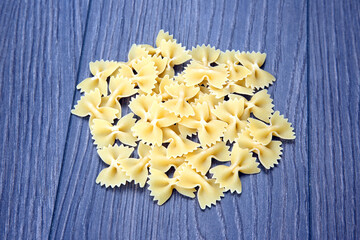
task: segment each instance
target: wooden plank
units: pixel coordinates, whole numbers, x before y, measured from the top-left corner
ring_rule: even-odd
[[[278,0],[264,1],[154,1],[145,0],[141,1],[121,1],[117,2],[95,1],[91,2],[83,52],[83,59],[80,63],[80,76],[79,81],[89,75],[88,62],[99,59],[125,60],[128,50],[132,43],[153,43],[158,30],[162,28],[173,33],[178,40],[189,48],[202,43],[213,45],[221,49],[259,50],[269,53],[265,69],[275,74],[278,80],[270,89],[276,107],[294,124],[297,137],[296,142],[284,142],[284,155],[278,167],[255,176],[243,177],[244,190],[241,196],[227,194],[216,207],[202,211],[195,200],[189,200],[175,193],[165,205],[159,207],[153,203],[148,191],[133,185],[129,185],[118,189],[106,189],[94,184],[98,172],[105,166],[99,160],[88,129],[88,120],[72,116],[66,145],[50,237],[52,239],[116,238],[137,239],[151,238],[158,239],[246,239],[281,238],[290,239],[307,237],[309,233],[308,206],[309,208],[308,181],[307,125],[306,43],[307,2]]]
[[[359,223],[360,219],[359,206],[360,202],[360,188],[359,184],[360,176],[360,128],[359,124],[360,90],[360,68],[359,63],[360,51],[359,38],[360,24],[359,18],[360,6],[359,1],[311,1],[309,16],[309,65],[310,119],[310,165],[311,173],[310,177],[311,183],[311,236],[315,239],[323,238],[330,239],[360,239]]]
[[[0,14],[0,46],[1,50],[0,65],[0,79],[1,103],[0,126],[2,130],[0,137],[0,204],[0,239],[46,239],[49,233],[61,163],[72,102],[73,92],[81,48],[87,10],[87,1],[1,1]]]

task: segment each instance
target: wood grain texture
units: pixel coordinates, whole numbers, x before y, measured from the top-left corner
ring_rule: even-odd
[[[0,121],[2,132],[0,136],[0,212],[0,239],[46,239],[49,233],[60,169],[66,136],[66,131],[69,118],[68,112],[71,108],[74,85],[69,85],[76,76],[82,42],[82,38],[87,10],[86,2],[34,1],[0,1],[0,43],[1,53],[0,62],[1,66],[0,71],[1,108]]]
[[[360,121],[359,117],[360,97],[360,67],[359,63],[360,53],[359,37],[360,27],[360,1],[315,1],[310,4],[309,25],[309,65],[310,127],[310,143],[309,152],[311,153],[310,164],[311,173],[310,177],[311,185],[311,215],[312,223],[311,236],[315,239],[323,238],[332,239],[360,239],[360,212],[359,208],[360,204]]]
[[[243,194],[239,196],[227,193],[220,203],[215,207],[201,211],[196,200],[191,200],[176,194],[163,206],[157,206],[149,195],[149,191],[130,184],[119,189],[106,189],[94,184],[95,178],[104,165],[100,160],[93,145],[88,127],[88,120],[71,116],[69,130],[50,235],[50,239],[73,238],[109,238],[142,239],[151,237],[155,239],[225,239],[301,238],[309,235],[308,197],[307,115],[306,54],[306,1],[300,1],[294,5],[282,0],[276,1],[154,1],[92,1],[90,5],[79,77],[78,82],[89,75],[88,62],[99,59],[125,60],[129,49],[132,43],[146,43],[153,44],[158,31],[162,28],[173,33],[178,40],[189,48],[198,44],[211,44],[223,50],[233,49],[263,51],[269,53],[265,69],[275,74],[278,80],[270,89],[276,108],[288,117],[295,127],[297,135],[297,141],[284,143],[284,155],[278,167],[271,171],[265,171],[258,175],[241,178],[244,185]],[[75,99],[79,99],[78,92]]]
[[[191,0],[81,1],[5,1],[0,1],[0,111],[0,126],[3,131],[0,137],[0,239],[254,239],[359,239],[360,207],[360,123],[360,65],[360,5],[359,1],[259,0],[249,1]],[[274,99],[275,107],[293,123],[297,137],[295,141],[284,142],[283,158],[275,169],[252,176],[242,176],[243,192],[240,196],[227,193],[217,206],[202,212],[197,202],[175,193],[165,205],[159,207],[153,202],[148,190],[129,184],[118,189],[106,189],[95,184],[95,178],[104,165],[97,155],[88,127],[88,120],[69,115],[70,109],[81,96],[75,89],[76,84],[89,75],[88,62],[100,59],[125,60],[132,42],[153,44],[157,33],[161,28],[170,31],[181,43],[189,48],[198,44],[210,44],[223,50],[232,49],[266,52],[268,56],[264,69],[276,75],[277,81],[268,89]],[[126,114],[130,110],[124,107]]]

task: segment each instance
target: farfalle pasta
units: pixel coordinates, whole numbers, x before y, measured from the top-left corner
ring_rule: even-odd
[[[95,90],[97,88],[102,95],[107,95],[107,84],[106,80],[113,72],[119,68],[120,64],[119,62],[111,61],[105,61],[101,60],[101,61],[90,62],[89,67],[90,67],[90,71],[93,75],[93,77],[87,78],[77,85],[77,90],[78,88],[82,92],[88,93]]]
[[[71,112],[76,115],[81,117],[90,116],[89,121],[89,123],[90,127],[93,123],[93,119],[101,119],[105,120],[109,122],[113,122],[120,110],[109,107],[100,107],[101,101],[101,94],[99,90],[100,89],[95,89],[95,90],[88,93],[81,97],[74,109]]]
[[[249,129],[245,129],[239,136],[236,140],[236,144],[237,144],[242,148],[248,149],[250,151],[256,153],[261,164],[267,169],[274,167],[274,165],[278,164],[278,161],[281,157],[282,151],[281,142],[272,140],[269,144],[265,145],[264,145],[257,141],[250,135],[250,131]]]
[[[127,147],[120,145],[113,146],[109,146],[98,150],[98,153],[103,162],[110,166],[101,171],[96,179],[96,183],[98,183],[101,185],[105,185],[106,187],[110,186],[112,187],[119,186],[124,184],[128,181],[130,181],[130,178],[123,169],[121,165],[122,160],[129,158],[132,153],[134,149],[129,147]]]
[[[183,171],[181,167],[176,169],[172,178],[168,177],[165,173],[160,170],[154,168],[150,168],[150,173],[148,182],[149,186],[150,194],[159,205],[161,205],[169,199],[174,189],[181,194],[188,197],[193,198],[195,197],[195,191],[196,191],[195,187],[183,187],[178,184],[179,180],[180,173],[179,172]]]
[[[111,77],[109,83],[109,88],[110,94],[101,98],[101,102],[100,106],[103,107],[110,107],[118,110],[119,111],[117,115],[118,118],[122,117],[121,116],[121,106],[119,102],[120,99],[128,97],[133,95],[137,93],[137,89],[135,89],[135,85],[133,84],[127,79],[120,75],[120,76],[115,77]]]
[[[197,148],[201,145],[197,143],[190,140],[185,137],[181,136],[181,135],[178,129],[173,129],[176,127],[168,127],[163,129],[164,137],[164,142],[169,144],[167,148],[167,156],[168,158],[173,157],[177,157],[182,156],[197,149]]]
[[[200,63],[196,61],[192,61],[186,68],[184,71],[184,82],[185,80],[187,86],[193,86],[201,84],[205,82],[212,86],[216,88],[222,88],[223,85],[227,82],[228,78],[228,74],[229,74],[225,66],[226,65],[220,65],[212,67],[210,66],[205,66]]]
[[[176,82],[175,82],[170,85],[166,86],[165,85],[165,90],[171,97],[171,99],[169,99],[163,103],[163,107],[170,112],[172,112],[181,117],[186,117],[195,115],[195,113],[192,107],[187,101],[192,98],[200,91],[199,87],[190,86],[190,87],[182,83],[180,84]]]
[[[256,141],[260,142],[261,144],[266,145],[270,143],[272,139],[272,136],[276,136],[281,138],[284,139],[294,139],[295,137],[293,130],[290,123],[284,117],[280,115],[278,111],[277,111],[271,116],[270,121],[270,125],[266,124],[261,121],[254,119],[248,119],[249,123],[249,127],[250,135],[252,135]]]
[[[196,150],[185,155],[185,159],[189,164],[189,165],[197,171],[204,175],[207,173],[211,166],[212,160],[213,159],[224,162],[229,161],[230,157],[229,152],[229,147],[223,142],[217,142],[217,143],[210,147],[199,148]]]
[[[161,171],[166,172],[172,167],[176,168],[185,162],[185,158],[183,157],[168,157],[167,154],[167,150],[168,149],[163,146],[157,146],[155,145],[152,149],[150,155],[150,167]]]
[[[215,182],[215,179],[210,179],[195,170],[188,164],[184,163],[181,167],[180,165],[179,175],[178,179],[177,186],[187,189],[198,187],[197,196],[200,207],[204,209],[207,207],[211,207],[212,204],[214,204],[221,199],[224,195],[223,193],[225,189],[221,187],[218,183]]]
[[[201,46],[197,46],[195,49],[194,47],[190,53],[192,57],[192,60],[202,64],[205,66],[210,66],[210,64],[216,62],[216,60],[219,58],[220,52],[221,51],[214,48],[209,45],[206,46],[204,45]]]
[[[262,69],[267,54],[257,52],[221,51],[209,45],[196,46],[189,51],[167,32],[160,30],[156,38],[155,47],[148,44],[133,44],[128,52],[127,61],[92,61],[89,66],[93,76],[79,83],[77,87],[83,94],[71,112],[80,117],[89,116],[89,127],[100,158],[107,166],[97,175],[96,182],[102,186],[114,188],[132,182],[142,187],[148,186],[151,195],[158,205],[162,205],[171,198],[174,192],[190,198],[196,197],[201,209],[209,208],[222,198],[226,191],[242,193],[241,174],[258,174],[262,168],[269,169],[277,165],[282,153],[281,141],[276,139],[295,139],[295,133],[289,122],[278,111],[274,112],[272,100],[265,88],[275,81],[274,76]],[[128,113],[129,108],[133,113]]]
[[[140,187],[144,187],[148,177],[148,168],[150,159],[149,154],[150,156],[151,147],[147,145],[142,142],[141,141],[138,147],[138,153],[139,157],[138,159],[134,158],[127,158],[121,159],[121,165],[126,174],[130,179],[130,180],[135,182],[135,183],[139,184]]]
[[[260,68],[263,64],[265,61],[266,55],[265,53],[253,52],[243,52],[235,54],[236,59],[244,66],[251,71],[251,74],[247,75],[245,78],[245,86],[257,89],[267,87],[275,81],[275,80],[274,76],[264,70]]]
[[[244,98],[234,98],[236,99],[231,99],[218,104],[215,109],[212,110],[212,113],[219,119],[227,123],[226,130],[225,130],[223,138],[225,142],[227,141],[234,142],[239,133],[247,127],[247,121],[243,119],[244,109]]]
[[[239,194],[242,192],[242,187],[241,182],[239,178],[239,173],[246,174],[255,174],[260,172],[260,169],[258,168],[258,164],[255,159],[250,152],[245,149],[239,147],[236,143],[233,147],[231,154],[231,162],[230,166],[224,165],[215,166],[214,168],[210,169],[210,173],[213,174],[213,178],[214,178],[216,183],[217,183],[227,191],[236,192]]]
[[[132,134],[131,129],[135,124],[136,119],[132,117],[135,115],[131,113],[119,119],[117,123],[114,125],[107,121],[102,119],[94,119],[93,124],[91,128],[91,132],[93,136],[94,142],[99,148],[110,145],[113,145],[116,139],[127,145],[136,146],[137,138]]]
[[[220,139],[224,132],[228,124],[225,122],[220,120],[214,119],[211,116],[210,108],[206,102],[200,104],[200,103],[193,106],[195,112],[195,116],[186,117],[182,118],[179,124],[192,129],[197,129],[199,141],[202,146],[209,146],[213,144]]]

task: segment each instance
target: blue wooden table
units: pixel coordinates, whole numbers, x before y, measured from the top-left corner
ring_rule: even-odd
[[[140,0],[136,1],[39,1],[1,0],[0,5],[0,110],[0,157],[0,239],[242,239],[360,239],[360,70],[360,2],[356,0],[326,0],[205,1],[165,1]],[[95,184],[95,178],[103,166],[92,143],[87,120],[71,115],[70,110],[80,95],[75,89],[76,84],[89,75],[88,62],[100,59],[124,60],[132,43],[153,43],[157,33],[162,28],[171,32],[182,43],[189,48],[198,44],[210,44],[222,50],[231,49],[267,52],[268,57],[264,68],[275,75],[278,81],[268,89],[274,100],[275,108],[288,117],[295,127],[296,141],[285,142],[282,160],[273,170],[243,178],[243,194],[237,195],[228,193],[216,207],[202,211],[196,201],[175,194],[164,206],[157,206],[149,195],[149,191],[130,184],[119,189],[106,189]]]

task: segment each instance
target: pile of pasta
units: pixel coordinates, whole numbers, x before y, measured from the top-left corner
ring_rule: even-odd
[[[169,199],[174,189],[182,195],[192,198],[197,197],[200,207],[204,209],[219,201],[226,191],[241,193],[243,188],[239,177],[243,174],[255,174],[260,172],[259,163],[266,169],[272,168],[279,161],[282,151],[280,139],[295,139],[292,125],[277,111],[273,111],[272,99],[265,89],[276,80],[270,73],[260,68],[265,60],[266,54],[257,52],[221,51],[209,46],[203,45],[187,50],[168,33],[161,30],[156,39],[156,46],[133,44],[129,52],[127,62],[103,61],[90,62],[90,70],[93,76],[82,81],[77,87],[84,94],[71,112],[80,117],[89,116],[89,126],[100,158],[108,166],[99,173],[96,182],[107,187],[118,187],[132,181],[144,188],[147,182],[150,193],[160,206]],[[132,97],[129,106],[132,112],[123,117],[120,99]],[[137,148],[137,156],[132,153]]]

